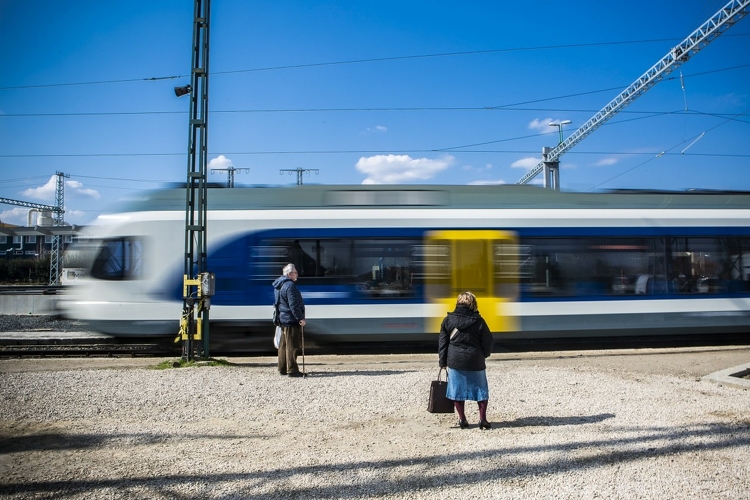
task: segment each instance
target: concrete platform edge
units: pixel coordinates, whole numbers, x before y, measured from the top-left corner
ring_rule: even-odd
[[[745,389],[745,390],[750,389],[750,380],[741,378],[738,378],[750,372],[750,363],[745,364],[722,370],[712,373],[701,378],[701,380],[711,381],[720,385],[730,386]]]

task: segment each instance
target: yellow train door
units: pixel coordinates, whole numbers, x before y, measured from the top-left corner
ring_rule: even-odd
[[[427,330],[438,334],[440,325],[447,312],[454,310],[456,299],[459,293],[470,291],[477,297],[479,311],[493,333],[517,331],[515,317],[510,314],[508,303],[516,299],[518,278],[518,246],[516,234],[510,232],[491,230],[445,230],[425,233],[423,252],[424,259],[426,295],[430,304],[431,314],[427,321]]]

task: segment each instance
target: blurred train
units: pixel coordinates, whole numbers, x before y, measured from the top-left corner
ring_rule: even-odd
[[[562,193],[531,186],[335,186],[210,188],[208,196],[208,269],[216,278],[210,311],[210,337],[234,331],[270,339],[273,292],[271,285],[286,263],[294,263],[299,271],[298,285],[307,306],[306,339],[321,342],[395,342],[434,341],[444,314],[453,309],[458,292],[470,290],[478,297],[480,311],[497,339],[563,339],[589,337],[709,333],[718,335],[750,332],[750,192],[652,192]],[[121,211],[100,217],[81,237],[65,258],[77,261],[86,274],[64,293],[58,304],[66,316],[86,322],[91,329],[118,336],[176,336],[182,309],[185,224],[185,189],[165,189],[142,194]]]

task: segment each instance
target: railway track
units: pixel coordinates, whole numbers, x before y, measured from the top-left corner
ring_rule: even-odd
[[[13,341],[0,338],[0,359],[45,357],[50,358],[83,357],[179,357],[182,353],[182,344],[171,339],[130,339],[126,338],[100,339],[48,339]],[[586,351],[649,348],[711,347],[735,345],[747,345],[750,340],[748,334],[715,336],[677,336],[595,339],[561,339],[553,341],[532,341],[495,344],[495,352],[515,352]],[[306,345],[307,355],[339,354],[344,355],[409,354],[436,352],[436,344],[404,344],[355,343],[330,345]],[[274,356],[276,351],[266,346],[268,338],[262,345],[245,341],[224,339],[220,343],[210,345],[210,356]]]
[[[88,339],[73,339],[65,341],[59,341],[55,339],[27,340],[12,340],[2,339],[0,343],[0,359],[17,358],[50,357],[155,357],[180,355],[180,345],[174,343],[147,341],[140,339],[127,340],[115,339],[111,342],[107,341],[92,341]]]
[[[65,287],[61,285],[0,285],[0,295],[53,295],[63,290]]]

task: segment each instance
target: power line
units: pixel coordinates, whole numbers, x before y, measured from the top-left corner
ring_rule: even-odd
[[[110,177],[90,176],[85,175],[71,174],[74,178],[85,178],[105,180],[109,180],[128,181],[148,183],[161,182],[173,182],[168,180],[159,180],[151,179],[147,180],[139,179],[115,178]]]
[[[423,153],[446,152],[477,153],[517,153],[528,154],[530,151],[486,150],[466,149],[487,145],[526,139],[548,135],[553,132],[533,134],[482,142],[439,148],[398,150],[403,153]],[[8,154],[0,155],[0,158],[64,157],[119,157],[180,156],[185,153],[88,153],[84,154]],[[732,115],[705,113],[694,111],[676,110],[678,111],[652,112],[630,112],[634,114],[643,114],[647,116],[640,116],[612,121],[603,126],[616,125],[634,121],[663,116],[683,114],[691,114],[720,117],[725,119],[724,123],[731,121],[738,121],[747,123],[738,117],[745,116],[745,112]],[[328,150],[312,151],[307,150],[303,151],[267,151],[245,152],[223,152],[234,156],[249,155],[318,154],[386,154],[393,153],[393,150],[382,151],[362,150]],[[81,176],[75,177],[109,179],[105,177]],[[148,181],[142,180],[141,182],[170,182],[168,181]],[[604,154],[620,154],[618,153],[600,153]],[[729,155],[711,155],[715,156],[731,156]],[[747,155],[737,155],[742,158]]]
[[[590,188],[589,191],[603,185],[650,162],[657,158],[667,155],[671,155],[669,152],[676,149],[682,145],[691,141],[691,145],[698,139],[707,133],[712,131],[722,126],[731,121],[736,116],[741,116],[747,114],[749,110],[745,110],[712,127],[698,135],[687,139],[666,150],[660,152],[648,159]],[[685,154],[684,149],[678,156],[710,156],[705,154]],[[719,156],[746,157],[750,155],[715,155]]]
[[[135,78],[129,79],[109,80],[80,82],[59,83],[49,84],[43,84],[19,86],[0,87],[0,91],[5,90],[35,89],[38,88],[62,87],[71,86],[94,85],[108,84],[129,83],[137,82],[154,81],[176,79],[188,77],[190,75],[177,75],[173,76],[154,77],[146,78]]]
[[[548,108],[521,108],[517,106],[590,95],[622,89],[623,85],[601,89],[525,101],[515,103],[491,106],[473,106],[469,107],[457,106],[438,106],[367,108],[300,108],[286,109],[280,108],[258,109],[222,110],[212,110],[210,114],[270,113],[296,113],[319,112],[408,112],[431,111],[538,111],[561,112],[594,112],[599,110]],[[189,113],[186,111],[161,110],[163,111],[90,112],[50,113],[10,113],[0,114],[0,118],[9,117],[56,117],[79,116],[127,116],[150,115],[183,115]],[[750,67],[750,63],[712,70],[682,76],[688,78]],[[650,113],[646,111],[634,111],[624,110],[620,113]],[[668,81],[677,79],[680,77],[674,76],[665,78],[661,81]]]
[[[324,155],[351,154],[378,154],[382,155],[398,153],[429,153],[452,152],[449,150],[434,148],[411,148],[407,149],[367,150],[295,150],[239,151],[224,151],[220,154],[236,156],[288,155],[306,154],[311,155],[319,154]],[[183,156],[184,152],[176,153],[138,153],[104,154],[97,153],[85,154],[54,154],[38,155],[34,154],[22,155],[0,155],[0,158],[70,157],[121,157],[166,156]],[[462,153],[538,154],[538,150],[529,150],[482,149],[484,150],[472,150],[460,151]],[[688,156],[735,157],[743,158],[750,157],[750,154],[725,154],[721,153],[711,154],[699,154],[694,153],[682,155]],[[605,154],[609,155],[634,154],[653,154],[651,153],[627,153],[607,151],[576,151],[568,154]],[[145,182],[173,182],[171,181],[141,181]],[[215,152],[209,152],[209,155],[219,155]],[[539,136],[548,134],[538,134]]]
[[[50,176],[43,176],[43,175],[28,177],[19,178],[11,179],[4,179],[2,182],[3,184],[13,182],[18,182],[43,178],[48,178],[55,174],[51,174]]]
[[[213,72],[212,75],[221,75],[309,68],[330,66],[385,62],[405,60],[462,56],[532,51],[551,50],[638,44],[671,42],[682,39],[674,38],[656,39],[570,44],[540,46],[453,52],[373,58],[298,64]],[[116,84],[168,80],[190,77],[190,75],[172,75],[143,78],[137,78],[80,82],[57,83],[17,86],[0,87],[0,91],[87,85]],[[750,33],[742,34],[725,35],[725,37],[734,36],[750,36]]]

